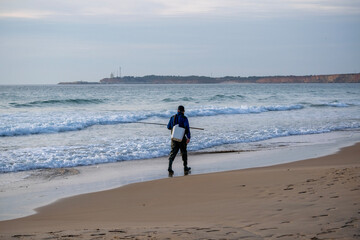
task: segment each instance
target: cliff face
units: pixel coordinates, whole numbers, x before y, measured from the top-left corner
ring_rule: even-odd
[[[302,76],[293,76],[267,77],[261,78],[256,81],[258,83],[359,83],[360,81],[360,74],[335,74],[333,75],[324,75]]]
[[[221,83],[360,83],[360,74],[335,74],[333,75],[322,75],[300,76],[281,76],[259,77],[227,77],[215,78],[200,76],[159,76],[153,75],[141,77],[134,77],[128,76],[120,78],[105,78],[99,81],[103,84],[187,84],[198,84]]]

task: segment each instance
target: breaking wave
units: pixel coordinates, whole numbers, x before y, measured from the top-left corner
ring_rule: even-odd
[[[165,98],[161,101],[166,102],[179,102],[181,101],[186,102],[190,102],[195,101],[195,99],[191,97],[183,97],[181,98]]]
[[[314,104],[310,104],[311,107],[341,107],[339,108],[345,107],[349,107],[353,104],[344,103],[335,101],[333,102],[324,103]]]
[[[37,134],[45,134],[72,131],[78,131],[96,125],[113,125],[118,124],[133,123],[148,119],[152,117],[157,117],[167,119],[175,113],[174,111],[163,111],[153,112],[149,111],[135,112],[99,112],[95,113],[83,112],[58,112],[36,113],[23,113],[5,114],[1,116],[2,121],[0,124],[0,137],[28,135]],[[250,114],[256,114],[273,111],[285,111],[298,110],[305,107],[302,105],[297,105],[283,106],[279,105],[277,106],[251,106],[229,107],[218,107],[210,106],[199,108],[195,108],[186,110],[186,115],[190,117],[214,116],[221,115]]]
[[[9,150],[0,152],[0,158],[4,161],[0,161],[0,173],[23,171],[35,169],[50,168],[56,168],[82,166],[122,161],[126,161],[159,157],[165,156],[169,154],[169,136],[148,136],[139,138],[134,137],[128,141],[124,141],[120,139],[110,143],[104,144],[95,144],[79,146],[55,146]],[[222,134],[195,136],[188,151],[196,151],[226,144],[257,142],[270,139],[288,136],[315,134],[323,133],[360,127],[360,124],[336,126],[324,126],[316,128],[292,128],[286,129],[272,128],[262,129],[261,131],[255,130],[250,130],[240,135],[236,133],[231,134],[227,133]]]
[[[72,105],[91,104],[99,104],[105,102],[105,100],[103,99],[67,99],[59,100],[49,99],[51,100],[34,101],[26,103],[17,103],[13,102],[9,103],[9,105],[15,108],[30,107],[42,107],[48,105]]]
[[[218,94],[208,99],[211,101],[216,101],[230,99],[243,99],[246,97],[244,96],[239,94],[235,95],[228,95]]]
[[[230,107],[206,107],[199,109],[191,109],[186,111],[186,115],[191,116],[189,117],[206,116],[224,115],[239,114],[253,114],[274,111],[284,111],[299,110],[304,108],[304,106],[302,105],[291,105],[287,106],[278,105],[274,106],[252,106]]]

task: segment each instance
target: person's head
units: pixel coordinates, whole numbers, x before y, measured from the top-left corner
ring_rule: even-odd
[[[179,107],[178,105],[178,112],[183,113],[185,112],[185,110],[184,106],[180,105]]]

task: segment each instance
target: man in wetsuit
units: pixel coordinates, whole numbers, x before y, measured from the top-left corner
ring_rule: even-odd
[[[176,142],[178,141],[171,140],[171,150],[169,158],[169,164],[168,168],[169,176],[172,176],[174,172],[172,168],[172,165],[175,158],[179,150],[180,149],[182,156],[184,171],[185,174],[189,173],[189,172],[191,168],[187,166],[187,145],[190,141],[191,136],[189,123],[187,118],[184,114],[185,110],[184,106],[179,105],[177,114],[171,117],[167,126],[167,127],[170,131],[177,123],[180,127],[185,128],[185,133],[183,138],[181,142]]]

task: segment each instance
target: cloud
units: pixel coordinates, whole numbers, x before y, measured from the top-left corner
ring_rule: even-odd
[[[292,8],[299,10],[299,11],[316,13],[329,14],[360,14],[360,2],[355,0],[341,0],[343,1],[331,0],[293,0],[288,2],[294,7]]]
[[[17,10],[13,11],[8,11],[0,12],[0,18],[14,18],[33,19],[39,19],[57,15],[59,13],[55,12],[49,11],[29,10]]]
[[[30,19],[51,18],[64,19],[70,17],[76,18],[87,17],[110,17],[125,18],[132,17],[136,18],[157,17],[197,16],[250,17],[273,17],[281,15],[304,14],[340,14],[344,15],[349,14],[360,14],[360,2],[355,0],[274,0],[270,1],[266,0],[169,0],[104,0],[100,1],[96,0],[79,0],[75,1],[69,0],[56,0],[52,1],[38,0],[31,1],[31,5],[28,0],[2,0],[0,3],[0,18],[26,18]]]
[[[158,14],[168,16],[186,15],[201,14],[206,14],[208,13],[213,14],[223,6],[223,2],[216,0],[199,0],[195,1],[191,0],[175,1],[170,1],[158,0],[156,1],[158,5],[158,6],[162,6],[157,10]]]

